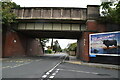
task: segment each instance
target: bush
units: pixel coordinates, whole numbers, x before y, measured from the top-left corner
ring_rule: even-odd
[[[48,53],[52,54],[50,53],[52,53],[52,49],[48,49],[47,52]]]

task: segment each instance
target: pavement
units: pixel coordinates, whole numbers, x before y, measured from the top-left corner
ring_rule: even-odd
[[[102,68],[113,69],[120,70],[120,66],[118,65],[107,64],[95,63],[85,62],[78,60],[77,60],[75,56],[69,56],[69,60],[67,60],[64,62],[75,64],[84,65],[94,67]]]

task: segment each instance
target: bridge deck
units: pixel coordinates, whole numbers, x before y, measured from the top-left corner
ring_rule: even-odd
[[[53,7],[23,7],[19,9],[13,9],[13,14],[14,12],[17,16],[17,19],[19,23],[15,26],[17,27],[13,26],[18,31],[20,31],[26,34],[35,36],[36,37],[47,37],[49,34],[49,37],[56,37],[61,36],[58,38],[65,38],[63,37],[70,38],[78,38],[81,32],[87,30],[86,24],[86,20],[93,19],[94,21],[94,19],[99,17],[99,6],[97,5],[89,5],[91,6],[87,6],[87,8],[75,8]]]
[[[51,7],[53,8],[49,7],[46,8],[42,7],[23,7],[19,9],[14,9],[13,11],[18,17],[18,19],[63,19],[78,20],[86,20],[87,12],[87,8],[61,8]]]

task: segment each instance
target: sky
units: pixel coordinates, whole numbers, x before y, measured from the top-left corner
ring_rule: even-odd
[[[58,40],[58,44],[59,43],[61,48],[63,49],[67,47],[68,45],[68,44],[77,42],[77,40],[75,39],[53,39],[53,42],[57,40]],[[49,43],[45,44],[48,46],[51,46],[51,43],[52,39],[49,39]]]
[[[100,5],[101,4],[101,0],[12,0],[12,1],[17,3],[18,4],[22,6],[20,7],[83,7],[83,8],[87,6],[88,5]]]
[[[101,3],[101,1],[106,1],[104,0],[11,0],[16,3],[22,7],[71,7],[86,8],[87,6],[88,5],[100,5]],[[77,40],[72,40],[68,39],[70,40],[66,39],[53,39],[55,40],[53,41],[58,40],[59,43],[62,49],[65,49],[63,48],[67,47],[68,44],[71,43],[77,42]],[[50,46],[51,44],[51,38],[48,44],[47,42],[47,46]]]

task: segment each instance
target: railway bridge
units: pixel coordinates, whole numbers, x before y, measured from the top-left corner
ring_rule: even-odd
[[[97,5],[87,5],[87,8],[83,8],[57,7],[22,7],[19,9],[13,9],[13,14],[14,12],[17,16],[17,19],[15,19],[19,22],[11,25],[12,30],[7,31],[5,39],[3,54],[3,57],[10,56],[32,55],[42,55],[43,53],[41,46],[42,45],[38,42],[40,41],[35,39],[38,38],[51,38],[70,39],[76,39],[78,40],[77,43],[78,44],[77,49],[77,54],[76,56],[82,60],[87,61],[89,61],[89,34],[92,33],[105,30],[104,29],[104,28],[98,26],[98,25],[95,20],[98,18],[99,18],[99,6]]]

